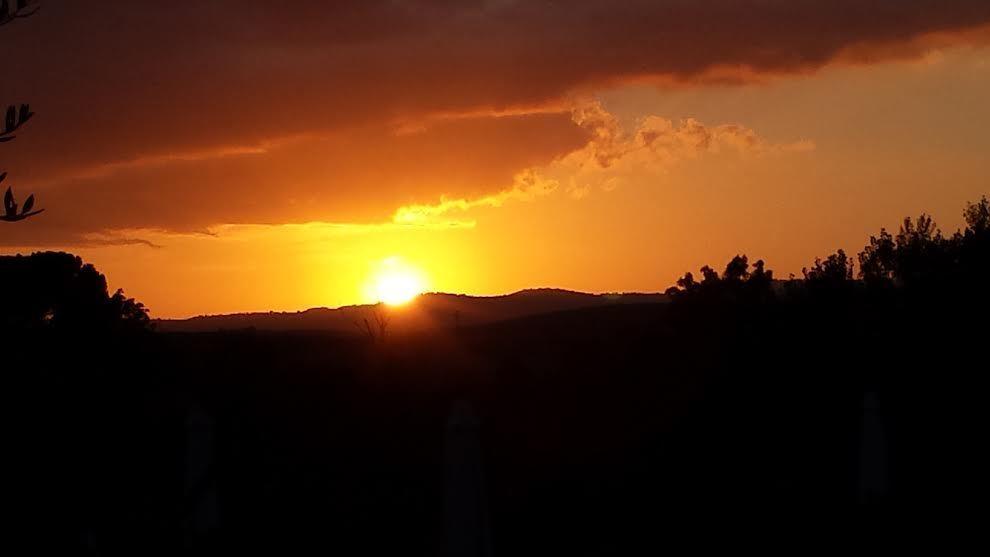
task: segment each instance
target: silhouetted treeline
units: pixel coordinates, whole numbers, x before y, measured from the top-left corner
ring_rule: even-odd
[[[841,249],[823,259],[817,258],[812,267],[803,269],[804,283],[793,283],[785,285],[792,295],[796,289],[803,289],[804,296],[818,296],[824,291],[850,291],[855,280],[872,289],[900,288],[909,293],[942,291],[944,295],[950,290],[959,291],[974,288],[987,280],[990,245],[990,203],[986,197],[975,203],[969,203],[963,213],[967,227],[949,237],[944,236],[930,216],[923,214],[916,219],[905,218],[897,234],[893,236],[883,228],[858,255],[859,269],[856,274],[854,262]],[[727,301],[757,300],[765,302],[781,290],[775,287],[772,271],[766,269],[764,261],[759,259],[751,268],[747,256],[739,255],[732,259],[721,274],[709,266],[702,267],[700,282],[689,271],[667,293],[676,297],[696,301],[700,299]]]
[[[881,231],[855,260],[841,251],[812,263],[801,280],[779,280],[764,263],[737,256],[721,272],[708,267],[679,281],[671,303],[628,304],[550,313],[488,325],[393,336],[385,342],[314,332],[150,333],[141,304],[110,293],[98,272],[64,253],[0,259],[5,306],[4,389],[14,425],[9,457],[18,472],[5,480],[26,534],[36,546],[62,555],[323,554],[441,555],[446,546],[444,434],[451,409],[468,400],[477,414],[491,534],[496,555],[629,555],[670,551],[678,544],[767,547],[796,536],[798,551],[830,541],[848,547],[860,533],[882,533],[886,544],[911,541],[905,532],[937,531],[949,523],[955,536],[982,528],[970,506],[985,490],[986,354],[989,203],[984,199],[966,208],[967,229],[943,237],[928,217],[906,220],[896,235]]]
[[[966,229],[945,237],[929,216],[905,219],[896,235],[881,229],[857,256],[857,264],[841,249],[803,270],[803,280],[776,281],[761,260],[751,267],[744,254],[733,258],[722,273],[703,267],[700,282],[688,272],[669,293],[674,301],[668,321],[683,350],[715,361],[706,374],[713,380],[689,443],[701,438],[712,462],[733,459],[732,471],[713,474],[711,504],[724,504],[727,493],[742,489],[748,498],[787,497],[782,509],[843,508],[842,521],[857,515],[870,526],[935,528],[946,520],[965,530],[973,525],[966,501],[987,487],[980,469],[988,463],[978,442],[988,420],[984,374],[989,362],[986,350],[990,310],[990,204],[985,197],[965,208]]]
[[[84,264],[80,258],[66,253],[40,252],[27,256],[0,256],[0,292],[4,293],[3,310],[0,314],[0,332],[32,330],[93,335],[99,333],[143,330],[149,327],[148,313],[143,304],[125,296],[121,289],[109,295],[106,278],[90,264]]]

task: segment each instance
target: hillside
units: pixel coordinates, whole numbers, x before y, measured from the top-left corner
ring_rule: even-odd
[[[591,294],[555,289],[532,289],[501,296],[483,297],[438,293],[424,294],[407,306],[387,308],[390,321],[390,330],[406,332],[480,325],[528,316],[575,309],[625,304],[664,303],[669,300],[662,294]],[[346,334],[361,334],[365,317],[373,321],[374,305],[359,305],[336,308],[315,308],[298,312],[275,312],[201,316],[180,320],[156,320],[158,330],[165,332],[201,332],[252,328],[269,331],[304,331],[308,330],[331,331]]]

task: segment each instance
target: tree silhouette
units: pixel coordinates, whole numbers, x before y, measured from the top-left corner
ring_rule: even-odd
[[[896,245],[892,236],[882,227],[878,237],[870,236],[870,243],[858,256],[860,268],[860,276],[866,283],[879,283],[891,280],[895,272]]]
[[[741,282],[745,280],[750,276],[748,271],[749,265],[747,256],[743,255],[736,255],[727,265],[722,276],[723,280],[733,282]]]
[[[691,291],[695,290],[698,286],[698,284],[695,280],[693,275],[691,272],[687,272],[682,278],[677,281],[677,287],[679,287],[685,291]]]
[[[391,322],[391,317],[385,304],[380,302],[368,308],[366,316],[362,317],[360,322],[354,321],[355,326],[363,332],[372,343],[384,342],[387,336],[388,328]]]
[[[984,195],[979,202],[971,203],[967,203],[967,207],[964,211],[964,218],[971,233],[976,235],[989,233],[990,229],[990,201]]]
[[[700,269],[703,277],[702,285],[707,286],[712,286],[720,282],[720,279],[717,271],[706,265]]]
[[[945,241],[941,233],[930,216],[922,214],[914,222],[909,218],[905,219],[895,240],[897,246],[896,269],[897,277],[906,282],[916,282],[932,276],[947,268],[949,254],[951,245]]]
[[[143,304],[125,296],[120,289],[111,295],[108,290],[106,278],[90,264],[84,264],[79,257],[59,252],[41,252],[26,256],[0,256],[0,292],[4,293],[3,311],[0,315],[0,330],[45,330],[93,333],[146,329],[149,324],[147,310]]]
[[[773,280],[773,271],[765,268],[765,261],[761,259],[755,262],[748,278],[747,283],[751,288],[759,290],[770,290]]]
[[[664,293],[672,297],[718,301],[739,301],[746,300],[754,302],[767,301],[773,294],[773,271],[766,268],[764,260],[759,260],[754,263],[751,271],[747,255],[736,255],[727,264],[721,276],[712,266],[705,265],[699,270],[703,278],[700,283],[695,280],[693,273],[688,272],[676,281],[676,285],[667,289]]]
[[[835,253],[830,255],[824,260],[817,258],[811,269],[803,268],[802,273],[806,282],[810,285],[838,286],[852,280],[854,272],[854,262],[840,249]]]
[[[859,254],[860,276],[867,284],[874,285],[890,284],[916,286],[923,285],[933,286],[937,282],[952,280],[951,275],[957,272],[958,252],[962,245],[965,234],[959,232],[951,238],[945,238],[931,217],[922,213],[917,219],[905,218],[895,237],[882,228],[879,237],[870,237],[870,244]],[[980,221],[981,207],[979,203],[970,205],[976,226],[983,226]],[[968,226],[967,231],[972,234],[973,228]]]
[[[16,137],[15,133],[34,116],[29,104],[21,104],[19,107],[12,105],[7,108],[2,129],[0,129],[0,143],[11,141]],[[39,214],[44,211],[43,209],[32,211],[34,204],[34,194],[30,195],[25,201],[20,213],[12,190],[8,187],[4,196],[4,212],[0,216],[0,220],[8,222],[20,221]],[[1,0],[0,5],[0,27],[16,20],[32,16],[39,10],[30,0],[17,0],[12,7],[8,0]],[[5,172],[0,175],[0,183],[4,180],[7,174]]]
[[[911,290],[926,290],[932,293],[956,291],[955,295],[961,295],[990,276],[990,200],[984,195],[976,202],[968,202],[963,214],[967,227],[946,239],[931,216],[923,214],[914,219],[905,217],[895,236],[882,227],[878,235],[870,237],[869,242],[858,255],[860,281],[854,280],[854,260],[841,249],[823,259],[816,258],[813,265],[802,269],[804,281],[793,281],[784,286],[788,293],[806,292],[821,301],[833,301],[859,291],[858,284],[870,287],[906,287]],[[664,292],[675,298],[700,299],[723,302],[767,302],[773,295],[774,275],[760,259],[751,266],[746,255],[737,255],[730,260],[721,274],[707,264],[699,270],[703,278],[699,283],[691,272],[686,273]]]

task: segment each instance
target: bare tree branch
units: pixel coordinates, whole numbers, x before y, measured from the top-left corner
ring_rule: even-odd
[[[3,0],[0,4],[0,26],[10,23],[17,19],[23,19],[34,15],[40,10],[40,6],[32,6],[33,2],[26,0],[16,0],[12,10],[8,0]]]
[[[21,104],[20,106],[10,105],[6,111],[2,128],[0,128],[0,143],[8,142],[16,138],[15,132],[19,129],[34,116],[29,104]],[[0,217],[0,221],[13,222],[24,220],[42,213],[45,209],[33,210],[34,202],[34,195],[29,195],[20,213],[12,191],[8,186],[4,199],[4,212]],[[10,23],[16,19],[26,18],[36,14],[40,7],[34,6],[32,0],[15,0],[13,8],[8,0],[0,0],[0,26]],[[4,180],[7,174],[5,172],[0,175],[0,183]]]

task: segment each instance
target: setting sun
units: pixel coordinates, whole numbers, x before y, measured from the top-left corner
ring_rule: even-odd
[[[305,0],[286,7],[270,0],[152,1],[0,0],[0,34],[5,56],[0,92],[0,352],[12,415],[27,416],[3,444],[16,457],[17,485],[2,494],[19,510],[17,531],[37,554],[356,554],[385,555],[656,554],[721,531],[758,546],[791,544],[784,531],[848,546],[888,525],[917,525],[945,540],[980,536],[968,508],[989,467],[973,440],[985,436],[987,345],[990,328],[990,0]],[[909,545],[914,531],[890,529],[884,545]]]
[[[381,262],[371,278],[366,288],[366,295],[377,302],[382,302],[389,305],[401,305],[407,303],[423,292],[425,288],[425,280],[421,271],[407,264],[401,259],[397,257],[389,257]]]

